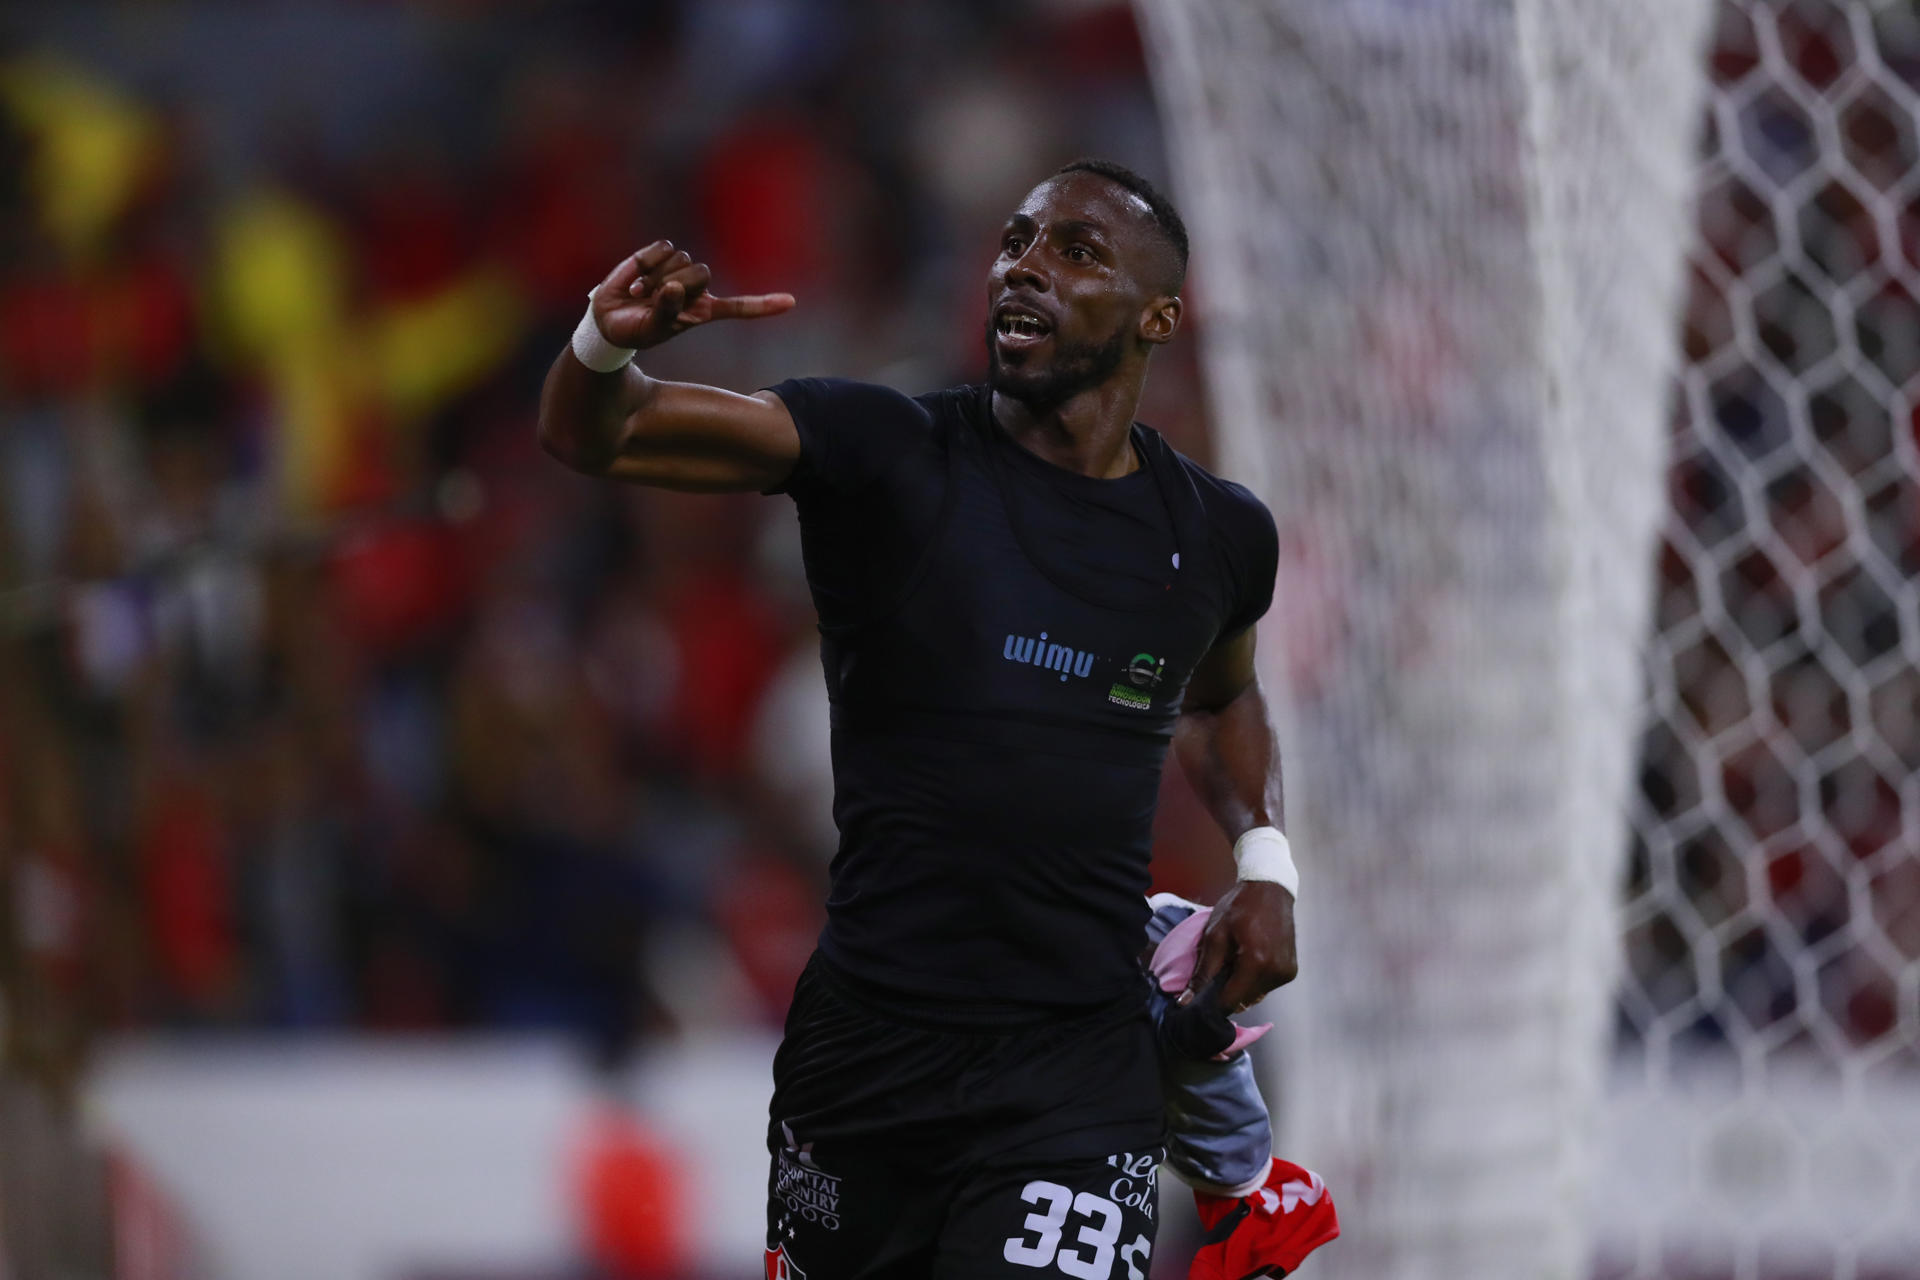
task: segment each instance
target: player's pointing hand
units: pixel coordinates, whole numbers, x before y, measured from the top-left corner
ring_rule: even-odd
[[[782,314],[795,306],[795,297],[786,293],[725,297],[710,294],[711,270],[663,239],[626,258],[593,290],[592,307],[596,325],[611,344],[638,349],[651,348],[686,330],[714,320],[757,318]]]

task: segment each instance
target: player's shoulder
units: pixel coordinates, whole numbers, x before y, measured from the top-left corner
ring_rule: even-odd
[[[1146,431],[1178,466],[1194,489],[1211,528],[1232,538],[1249,538],[1268,542],[1276,537],[1273,517],[1267,505],[1245,485],[1218,475],[1185,454],[1175,449],[1150,427],[1144,427]]]
[[[964,384],[930,391],[914,397],[914,401],[932,417],[962,420],[984,414],[990,392],[986,386],[977,384]]]
[[[792,377],[769,388],[794,414],[827,412],[839,417],[923,417],[926,411],[921,402],[927,397],[916,397],[884,384],[840,377]]]

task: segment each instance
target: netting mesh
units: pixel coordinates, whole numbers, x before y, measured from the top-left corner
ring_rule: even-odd
[[[1266,633],[1288,772],[1288,826],[1303,850],[1302,978],[1277,1005],[1287,1023],[1282,1148],[1323,1173],[1343,1208],[1344,1238],[1315,1268],[1352,1277],[1575,1277],[1587,1267],[1586,1178],[1618,947],[1616,904],[1638,701],[1636,649],[1648,615],[1697,90],[1702,3],[1512,0],[1188,3],[1141,3],[1182,188],[1199,229],[1204,354],[1228,468],[1262,486],[1281,528],[1282,574]]]
[[[1920,1276],[1920,782],[1920,594],[1920,458],[1915,454],[1914,379],[1920,372],[1920,190],[1914,121],[1920,109],[1920,21],[1911,5],[1720,3],[1717,7],[1681,370],[1675,393],[1670,503],[1660,561],[1626,913],[1627,973],[1621,988],[1620,1159],[1658,1170],[1665,1214],[1613,1204],[1634,1230],[1617,1232],[1607,1274],[1655,1276],[1689,1268],[1727,1275]]]
[[[1303,859],[1303,978],[1275,1004],[1286,1023],[1281,1149],[1320,1168],[1341,1202],[1347,1237],[1313,1266],[1331,1275],[1889,1280],[1920,1275],[1920,279],[1920,19],[1913,4],[1838,0],[1454,0],[1144,0],[1138,5],[1201,258],[1202,341],[1225,464],[1270,498],[1283,532],[1282,581],[1262,639],[1287,751],[1289,820]]]

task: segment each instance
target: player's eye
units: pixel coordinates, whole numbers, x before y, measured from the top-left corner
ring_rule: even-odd
[[[1009,237],[1002,243],[1003,256],[1017,256],[1025,247],[1024,242],[1017,237]]]
[[[1067,254],[1070,260],[1078,262],[1088,262],[1093,260],[1094,254],[1084,245],[1076,244],[1069,247]]]

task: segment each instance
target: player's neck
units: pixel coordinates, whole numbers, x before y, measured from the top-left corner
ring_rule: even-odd
[[[1059,405],[1040,410],[997,390],[991,394],[991,411],[997,424],[1019,445],[1053,465],[1095,478],[1110,479],[1122,477],[1139,467],[1139,460],[1130,445],[1130,433],[1142,388],[1140,381],[1117,378],[1077,393]]]

